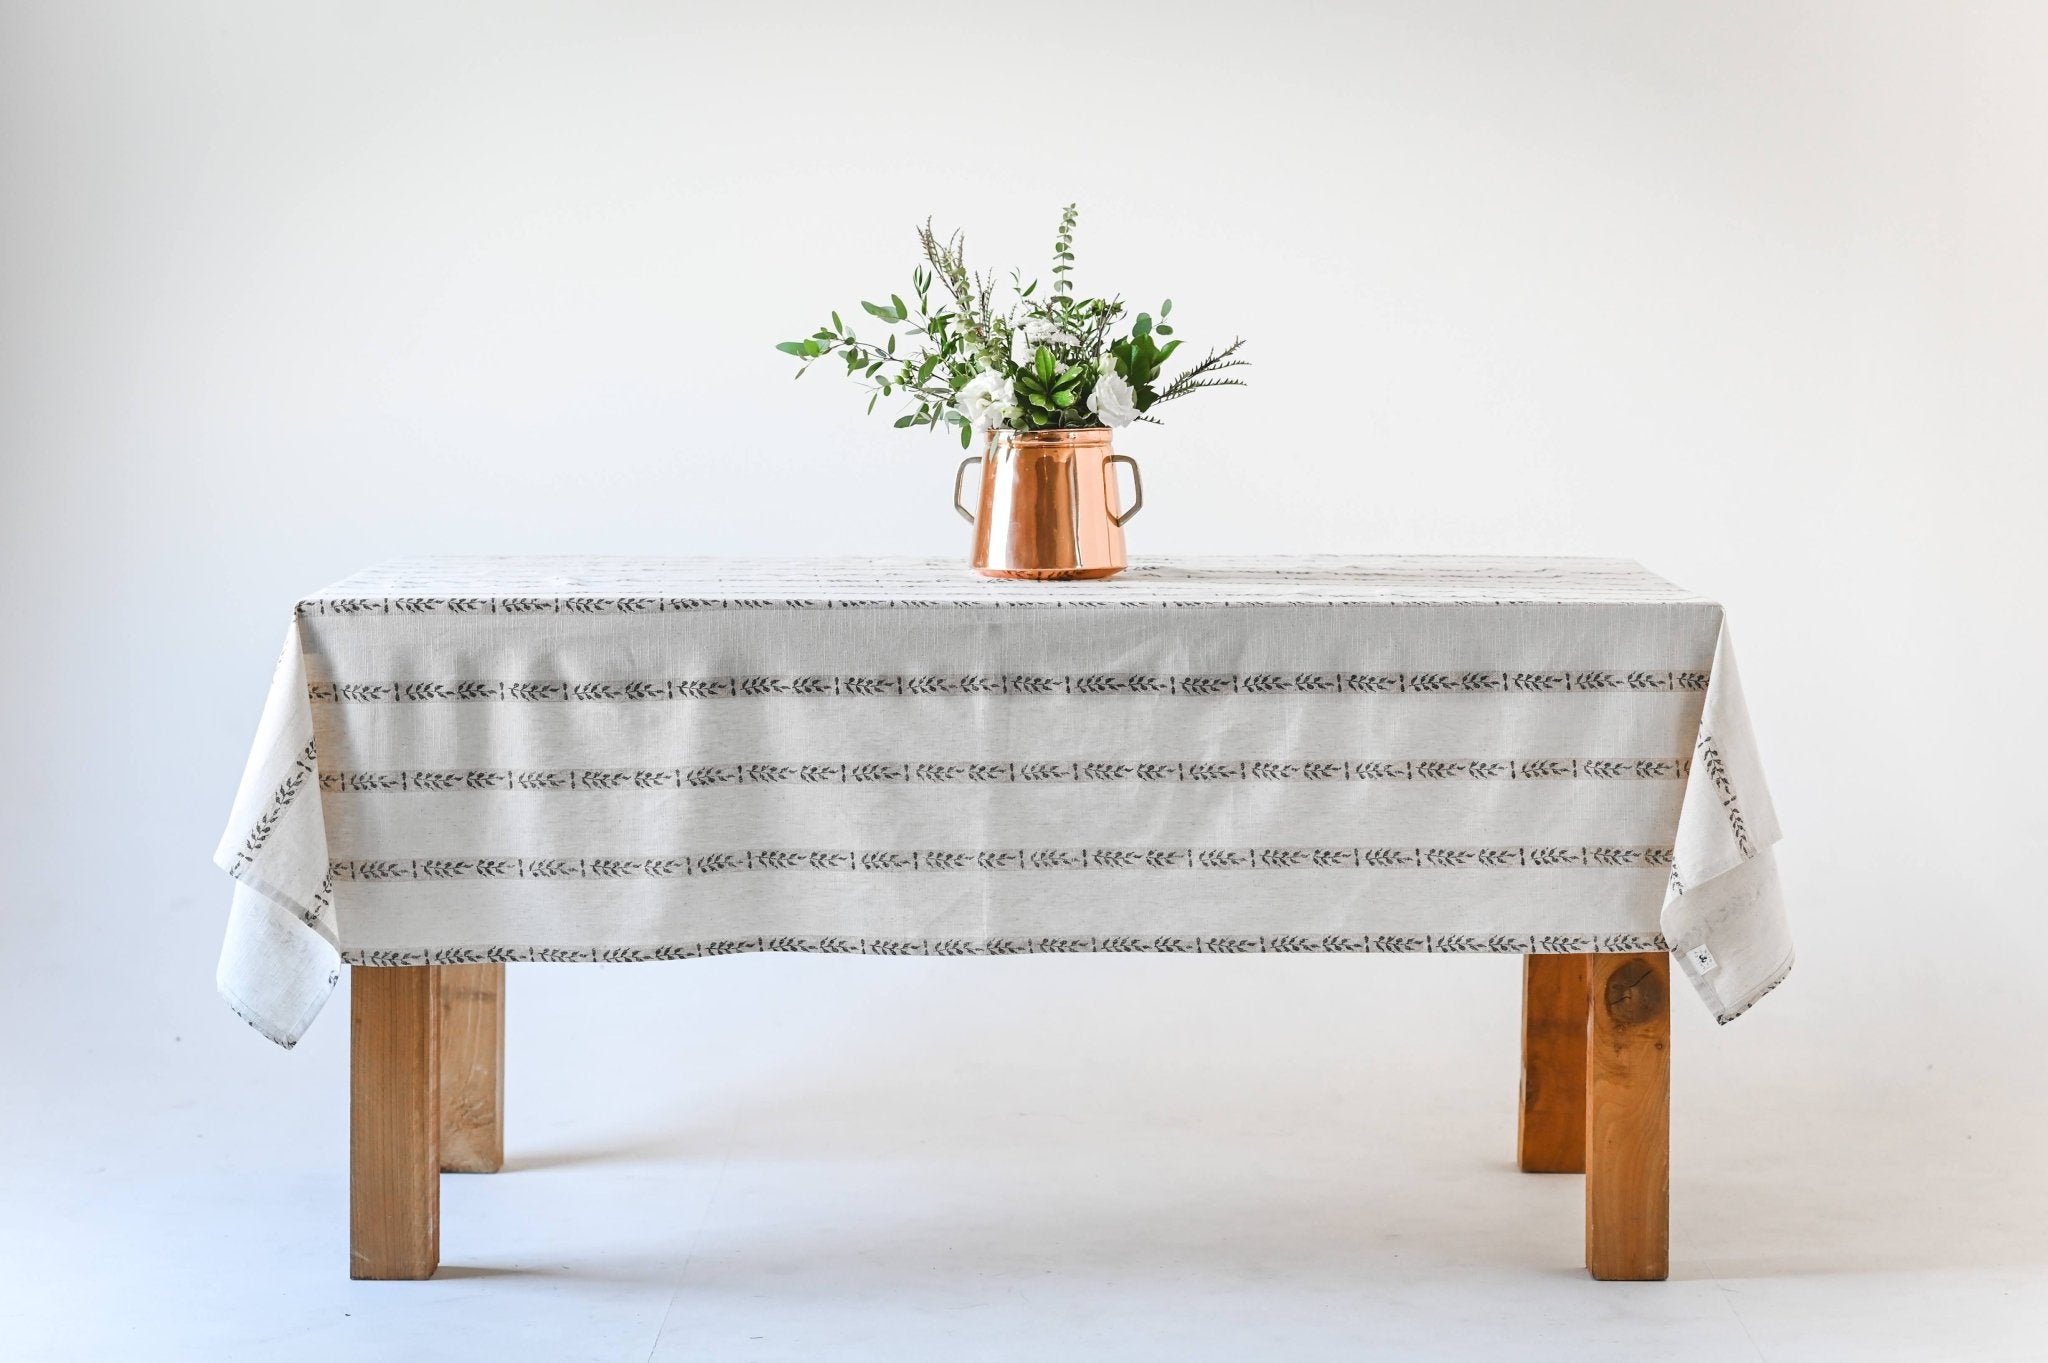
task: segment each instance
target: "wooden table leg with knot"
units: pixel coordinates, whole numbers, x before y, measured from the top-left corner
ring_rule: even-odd
[[[1657,954],[1534,955],[1525,957],[1521,1087],[1517,1163],[1527,1173],[1586,1173],[1586,1265],[1598,1280],[1657,1280],[1668,1273],[1669,1065],[1669,957]]]
[[[1670,1033],[1670,956],[1661,953],[1599,954],[1590,957],[1590,1002],[1587,1034],[1586,1139],[1586,1261],[1593,1278],[1607,1280],[1662,1280],[1668,1276]]]

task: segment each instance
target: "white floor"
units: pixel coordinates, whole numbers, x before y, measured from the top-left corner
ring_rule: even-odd
[[[1593,1284],[1580,1269],[1580,1179],[1521,1175],[1512,1168],[1517,963],[1506,959],[1101,958],[937,961],[765,958],[621,967],[513,967],[508,1171],[443,1179],[443,1271],[429,1284],[356,1284],[345,1278],[345,997],[295,1054],[276,1053],[194,992],[170,1009],[190,1036],[151,1027],[51,1034],[8,1058],[0,1183],[0,1358],[40,1359],[1052,1359],[1972,1360],[2048,1358],[2048,1102],[2024,1036],[1965,1073],[1909,1038],[1827,1039],[1793,990],[1735,1028],[1715,1030],[1689,997],[1677,1000],[1673,1277],[1667,1284]]]

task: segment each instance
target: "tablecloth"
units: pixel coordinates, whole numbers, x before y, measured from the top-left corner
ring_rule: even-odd
[[[1102,583],[981,580],[953,561],[894,559],[409,558],[349,578],[298,603],[217,861],[235,881],[218,987],[261,1034],[288,1047],[305,1032],[337,981],[340,967],[512,961],[640,961],[759,950],[943,955],[1042,952],[1576,952],[1670,950],[1713,1014],[1728,1022],[1784,978],[1794,956],[1771,851],[1778,835],[1720,606],[1625,562],[1582,558],[1314,557],[1154,559]]]

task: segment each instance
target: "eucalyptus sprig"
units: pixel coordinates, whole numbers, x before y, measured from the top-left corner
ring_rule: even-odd
[[[1169,322],[1172,300],[1163,301],[1156,315],[1141,312],[1119,333],[1126,310],[1120,297],[1074,297],[1072,282],[1077,204],[1062,211],[1054,243],[1049,292],[1012,270],[1007,307],[996,312],[994,279],[967,268],[964,237],[957,231],[941,240],[929,220],[917,231],[923,262],[912,270],[910,302],[892,292],[886,305],[863,301],[861,309],[886,327],[881,341],[862,340],[837,312],[811,335],[775,347],[802,361],[797,377],[828,356],[843,362],[847,376],[870,391],[869,412],[884,398],[903,398],[906,406],[895,427],[955,427],[965,448],[978,428],[1032,430],[1119,427],[1134,421],[1156,422],[1155,406],[1206,388],[1244,386],[1230,371],[1244,366],[1241,338],[1166,380],[1161,370],[1181,344]]]

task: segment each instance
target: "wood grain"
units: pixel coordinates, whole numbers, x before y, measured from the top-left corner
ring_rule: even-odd
[[[440,1142],[439,1167],[445,1172],[496,1173],[504,1166],[503,1136],[505,967],[502,963],[440,966],[440,1037],[439,1044]]]
[[[1522,1058],[1518,1131],[1518,1164],[1523,1171],[1537,1173],[1583,1173],[1585,1168],[1589,956],[1582,954],[1524,956]]]
[[[1668,954],[1599,954],[1591,957],[1586,1120],[1586,1254],[1591,1276],[1604,1280],[1663,1280],[1668,1274],[1669,1096],[1670,1039]]]
[[[425,1279],[436,1271],[439,1245],[440,1104],[438,1091],[439,967],[351,968],[352,1011],[350,1183],[351,1231],[350,1277],[358,1279]]]

